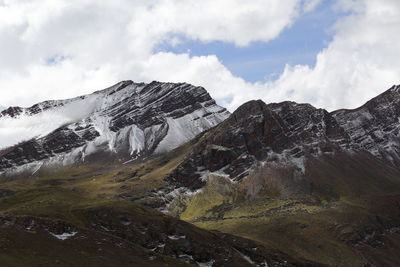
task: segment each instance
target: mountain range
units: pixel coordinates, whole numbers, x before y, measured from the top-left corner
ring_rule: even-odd
[[[3,222],[0,235],[5,240],[0,259],[12,266],[28,262],[50,266],[55,263],[69,267],[75,259],[82,258],[82,266],[109,266],[127,264],[158,266],[182,265],[219,266],[400,266],[400,221],[400,86],[394,86],[357,109],[329,111],[309,105],[292,102],[271,103],[255,100],[245,103],[231,114],[213,100],[204,88],[184,83],[138,83],[123,81],[109,88],[88,95],[66,100],[46,101],[27,108],[11,107],[2,111],[0,117],[1,125],[24,125],[27,121],[34,122],[32,129],[1,143],[0,160],[0,218]],[[108,239],[96,250],[92,250],[88,243]],[[110,249],[116,255],[127,255],[125,260],[102,253]],[[45,254],[48,246],[57,248],[53,254]],[[108,259],[102,262],[97,255],[102,255]],[[16,257],[24,251],[24,257]]]

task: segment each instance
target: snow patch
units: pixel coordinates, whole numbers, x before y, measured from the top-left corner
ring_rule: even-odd
[[[178,255],[178,257],[183,259],[187,261],[188,262],[193,261],[194,259],[192,255],[186,254],[182,254]]]
[[[250,257],[245,255],[245,254],[242,253],[237,250],[236,250],[242,257],[244,259],[250,264],[254,266],[264,267],[268,267],[268,265],[266,261],[265,261],[260,264],[257,263],[253,261]]]
[[[76,235],[79,232],[73,232],[69,233],[65,233],[58,235],[53,233],[49,233],[58,239],[61,240],[65,240],[70,238]]]
[[[130,127],[129,137],[130,155],[132,155],[138,153],[139,153],[145,149],[145,136],[143,130],[142,130],[138,127],[135,125],[134,125]]]
[[[185,238],[187,237],[184,235],[180,235],[182,236],[176,235],[169,235],[168,238],[172,240],[186,239]]]
[[[31,175],[32,176],[39,171],[43,164],[43,162],[42,162],[38,164],[33,171]]]
[[[33,219],[30,224],[26,229],[28,231],[30,231],[33,227],[35,225],[35,221]]]
[[[241,253],[241,255],[243,258],[244,259],[249,263],[253,265],[257,265],[256,264],[255,262],[251,260],[251,258]]]
[[[195,262],[197,263],[199,267],[212,267],[215,262],[215,260],[211,259],[213,260],[211,260],[208,262],[203,263],[201,262]]]
[[[169,151],[179,146],[192,139],[202,132],[211,128],[223,121],[228,117],[228,113],[215,113],[212,117],[204,116],[213,111],[216,107],[211,107],[209,108],[202,108],[184,116],[177,118],[168,117],[166,120],[168,125],[168,131],[165,137],[158,145],[155,151],[156,155],[157,154]],[[218,107],[220,110],[222,109]]]

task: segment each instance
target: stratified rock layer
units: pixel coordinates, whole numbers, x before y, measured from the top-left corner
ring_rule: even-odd
[[[294,166],[292,175],[305,178],[305,161],[309,158],[332,154],[339,152],[360,153],[367,153],[394,166],[398,166],[400,162],[400,86],[395,86],[355,110],[338,110],[331,113],[323,109],[318,109],[308,104],[300,104],[293,102],[266,104],[260,100],[247,102],[240,107],[226,120],[201,138],[190,155],[167,179],[172,184],[176,187],[182,186],[194,190],[203,186],[206,182],[203,176],[211,172],[228,175],[233,181],[237,181],[248,175],[250,171],[261,164],[270,166],[274,168],[279,167],[286,168]]]
[[[213,127],[226,119],[230,115],[227,110],[217,105],[204,88],[182,83],[169,83],[153,82],[148,84],[123,81],[109,88],[91,94],[68,100],[48,101],[37,104],[29,108],[11,107],[1,112],[0,119],[17,120],[24,118],[34,118],[34,116],[57,115],[61,117],[75,117],[61,125],[54,122],[54,129],[49,133],[42,132],[38,137],[34,136],[29,140],[25,140],[11,147],[5,148],[0,152],[0,173],[9,171],[40,168],[41,164],[52,163],[72,164],[83,160],[89,156],[102,151],[125,160],[143,158],[153,154],[164,153],[192,139],[200,133]]]

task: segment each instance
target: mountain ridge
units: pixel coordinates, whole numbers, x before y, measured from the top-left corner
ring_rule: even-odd
[[[49,116],[48,125],[44,125],[45,130],[29,138],[21,144],[1,156],[0,163],[0,173],[16,167],[61,156],[63,157],[52,161],[68,164],[85,159],[88,155],[101,151],[121,154],[120,159],[129,160],[168,151],[190,140],[203,131],[209,129],[225,119],[229,114],[227,110],[217,105],[204,88],[194,86],[184,83],[163,83],[154,81],[148,84],[123,81],[113,86],[91,94],[65,100],[47,101],[36,104],[29,108],[14,107],[3,111],[1,119],[13,122],[23,119],[28,120]],[[50,128],[53,122],[54,126]]]
[[[188,187],[194,190],[199,188],[206,183],[200,175],[218,171],[227,174],[234,181],[242,179],[236,175],[246,175],[261,162],[281,163],[285,165],[290,165],[304,173],[304,158],[344,151],[365,151],[394,165],[400,162],[400,101],[399,86],[394,86],[360,107],[352,110],[341,110],[329,112],[324,109],[316,108],[309,104],[299,104],[295,102],[287,101],[267,104],[260,100],[252,100],[240,106],[230,117],[215,128],[197,144],[192,153],[176,171],[167,178],[173,183],[180,180],[183,186],[189,186],[182,179],[186,179],[192,184],[195,179],[198,184]],[[365,118],[365,122],[358,121]]]

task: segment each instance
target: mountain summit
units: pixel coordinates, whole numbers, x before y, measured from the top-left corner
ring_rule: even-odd
[[[230,114],[226,109],[217,105],[204,88],[184,83],[163,83],[154,81],[148,84],[129,81],[123,81],[111,87],[88,95],[66,100],[47,101],[34,105],[29,108],[11,107],[1,112],[0,119],[12,122],[25,121],[38,121],[38,125],[27,135],[25,140],[19,140],[18,144],[4,148],[0,153],[0,172],[29,170],[36,171],[44,164],[69,164],[89,159],[99,153],[106,153],[110,156],[122,160],[140,159],[155,154],[166,152],[190,140],[200,133],[213,127],[227,118]]]

